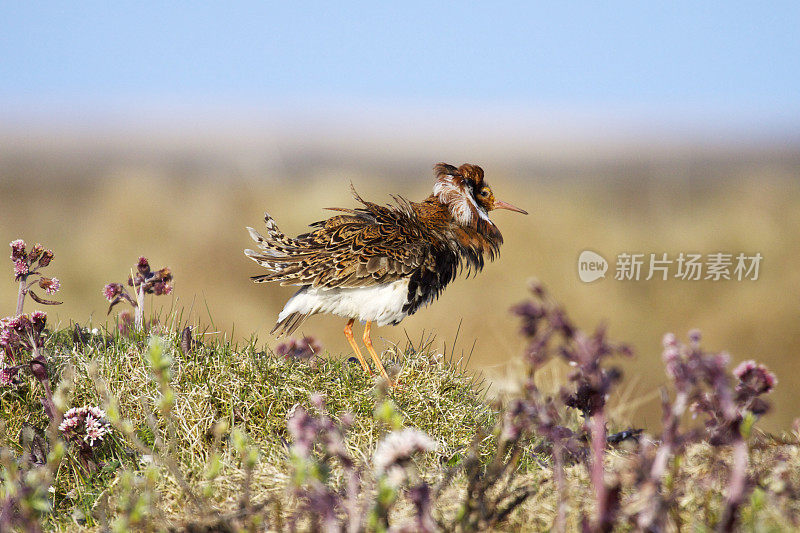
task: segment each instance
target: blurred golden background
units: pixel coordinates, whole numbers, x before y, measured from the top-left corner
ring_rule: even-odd
[[[529,210],[529,217],[497,210],[491,214],[506,239],[499,258],[476,277],[455,281],[437,302],[396,326],[379,328],[374,336],[380,347],[435,334],[434,346],[460,357],[472,354],[469,365],[500,385],[515,380],[522,343],[509,307],[527,297],[526,283],[532,276],[542,280],[584,329],[607,323],[613,338],[633,344],[638,357],[624,363],[629,414],[635,424],[651,428],[660,422],[656,390],[664,381],[659,342],[668,330],[682,336],[691,328],[701,328],[707,349],[730,351],[733,363],[750,358],[766,363],[781,381],[774,395],[776,410],[764,423],[770,429],[788,428],[795,416],[800,387],[794,358],[800,349],[800,274],[798,270],[800,233],[800,151],[770,147],[689,152],[679,146],[651,151],[634,144],[604,160],[585,151],[548,152],[526,160],[475,147],[475,156],[444,146],[441,159],[458,164],[467,160],[483,165],[496,195]],[[241,251],[251,245],[245,226],[261,227],[266,209],[289,235],[304,232],[308,223],[327,217],[326,207],[355,205],[348,188],[351,182],[363,197],[384,204],[394,193],[419,201],[431,192],[435,145],[423,150],[411,143],[391,143],[395,158],[378,143],[371,161],[360,154],[365,144],[337,146],[334,157],[318,144],[282,149],[284,169],[241,163],[251,160],[228,139],[188,142],[165,138],[155,147],[138,135],[79,139],[81,146],[59,147],[57,138],[16,147],[8,142],[3,150],[0,236],[6,243],[18,237],[53,248],[57,256],[48,271],[61,279],[63,305],[48,310],[63,327],[71,321],[111,326],[101,288],[110,281],[124,282],[138,255],[146,255],[154,267],[171,266],[176,277],[173,296],[155,298],[156,309],[181,309],[210,333],[242,340],[254,335],[273,348],[278,343],[267,334],[293,288],[250,283],[249,276],[261,272]],[[618,253],[716,253],[761,253],[764,258],[757,281],[614,280],[614,263]],[[341,332],[344,319],[320,315],[307,321],[301,333],[316,336],[332,354],[351,353]],[[577,257],[585,248],[601,253],[610,263],[606,279],[584,284],[577,276]],[[9,261],[7,277],[0,284],[0,299],[7,315],[13,311],[16,291]],[[239,145],[245,152],[262,153],[258,137]]]

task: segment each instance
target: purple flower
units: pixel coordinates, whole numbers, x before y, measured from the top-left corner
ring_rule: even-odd
[[[110,283],[104,286],[103,293],[104,297],[109,301],[112,301],[123,292],[123,286],[118,283]]]
[[[154,271],[151,268],[148,261],[145,257],[140,257],[136,267],[137,271],[135,275],[129,276],[127,282],[129,286],[136,287],[137,292],[141,290],[148,294],[154,294],[159,295],[171,293],[172,288],[169,284],[173,278],[171,270],[167,267]]]
[[[524,336],[528,337],[532,337],[536,334],[540,319],[544,317],[545,313],[541,305],[528,301],[516,305],[511,308],[511,312],[522,319],[522,324],[521,331]]]
[[[285,342],[278,345],[275,350],[276,355],[283,357],[287,359],[308,360],[312,359],[322,351],[322,345],[313,337],[308,336],[298,341],[293,338]]]
[[[166,282],[158,282],[153,285],[153,293],[156,295],[167,295],[171,294],[172,290],[172,286],[171,286]]]
[[[296,405],[287,423],[287,428],[294,439],[293,448],[298,455],[305,457],[309,454],[320,428],[316,422],[301,405]]]
[[[141,275],[145,275],[149,274],[151,270],[149,263],[146,257],[142,256],[138,260],[137,265],[137,269]]]
[[[44,250],[40,243],[36,243],[32,248],[28,255],[27,260],[29,264],[33,264],[42,254]]]
[[[9,243],[12,249],[12,253],[11,258],[15,262],[25,257],[25,250],[26,246],[25,242],[21,239],[17,239]]]
[[[12,342],[13,338],[13,334],[12,330],[5,327],[5,324],[3,324],[3,328],[0,332],[0,346],[9,346]]]
[[[60,290],[60,282],[58,278],[52,278],[42,277],[39,282],[39,286],[44,289],[47,294],[54,294]]]

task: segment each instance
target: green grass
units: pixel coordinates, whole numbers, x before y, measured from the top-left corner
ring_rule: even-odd
[[[287,419],[296,404],[309,408],[311,395],[323,393],[328,411],[335,419],[347,411],[353,414],[353,423],[347,434],[347,448],[367,474],[376,443],[391,429],[375,410],[389,400],[405,426],[424,430],[439,444],[438,451],[417,457],[420,476],[433,484],[441,480],[448,467],[458,463],[467,454],[479,428],[489,429],[481,443],[481,457],[489,457],[494,441],[491,430],[498,418],[499,404],[487,402],[481,382],[458,362],[425,347],[392,347],[382,354],[388,369],[400,377],[401,387],[386,391],[354,363],[324,353],[310,361],[284,360],[253,342],[237,345],[221,339],[198,343],[188,355],[181,352],[179,334],[162,331],[169,368],[168,384],[159,379],[148,356],[148,339],[143,336],[96,335],[86,343],[74,342],[70,329],[51,334],[45,348],[53,363],[50,369],[62,407],[100,405],[108,409],[118,428],[103,444],[98,457],[106,466],[91,474],[84,471],[70,448],[58,467],[51,495],[52,510],[41,515],[47,530],[74,530],[77,524],[99,532],[104,516],[122,531],[139,517],[138,527],[144,530],[212,523],[216,516],[231,516],[238,508],[245,479],[249,477],[253,505],[266,505],[273,530],[298,503],[292,495]],[[756,531],[779,531],[798,526],[800,483],[800,453],[795,441],[782,443],[762,436],[751,444],[751,474],[757,478],[759,487],[743,510],[744,523]],[[724,500],[725,480],[710,474],[731,461],[728,453],[703,444],[693,446],[679,463],[673,464],[666,484],[679,500],[676,517],[687,529],[704,530],[717,519]],[[533,454],[535,442],[531,442],[509,481],[511,486],[534,486],[534,494],[502,525],[509,530],[547,530],[552,526],[558,502],[548,457]],[[47,423],[39,401],[43,391],[32,377],[19,387],[2,389],[0,398],[4,427],[2,446],[18,456],[24,450],[19,438],[25,424],[45,431]],[[582,515],[592,515],[592,490],[585,464],[568,464],[568,530],[578,529]],[[456,519],[468,480],[459,472],[436,501],[435,513],[446,521]],[[607,453],[607,468],[623,480],[637,476],[633,452],[618,448]],[[391,516],[399,522],[414,509],[403,495]],[[331,484],[343,486],[340,470],[331,471]],[[623,486],[625,505],[636,506],[636,494],[626,494]],[[206,514],[193,507],[192,497],[201,498]],[[133,440],[134,436],[155,453],[144,453]],[[163,403],[164,393],[174,393],[174,402]],[[210,476],[209,469],[217,463],[219,472]],[[250,471],[248,456],[256,458]],[[577,430],[577,417],[569,424]]]

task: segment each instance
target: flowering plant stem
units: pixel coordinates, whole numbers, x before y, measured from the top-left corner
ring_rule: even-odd
[[[19,283],[19,287],[17,304],[16,309],[16,316],[20,316],[23,312],[24,302],[27,291],[26,288],[26,280],[27,276],[24,276]]]
[[[596,515],[596,525],[599,530],[607,519],[608,505],[606,491],[604,467],[604,457],[606,444],[605,413],[602,409],[592,415],[590,419],[591,431],[592,464],[590,474],[595,493]]]
[[[144,284],[140,284],[137,291],[137,304],[135,310],[135,329],[139,331],[143,330],[143,323],[144,307],[145,295]]]

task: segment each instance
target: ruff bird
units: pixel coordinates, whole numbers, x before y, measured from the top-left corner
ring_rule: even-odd
[[[457,167],[440,162],[434,168],[436,178],[431,196],[418,203],[394,195],[394,205],[380,205],[364,200],[353,190],[354,199],[361,205],[355,208],[328,208],[342,214],[311,224],[312,231],[291,239],[283,233],[269,214],[265,214],[266,236],[248,227],[251,236],[258,246],[258,250],[244,250],[247,256],[267,269],[268,273],[251,277],[254,282],[279,282],[283,285],[299,285],[299,290],[286,302],[271,333],[290,336],[311,314],[328,313],[348,318],[343,332],[365,372],[372,373],[353,336],[352,328],[356,319],[365,323],[363,342],[382,376],[391,383],[370,339],[371,325],[395,325],[435,299],[460,271],[466,270],[467,275],[482,270],[486,256],[492,261],[497,255],[504,238],[488,214],[496,208],[527,214],[524,210],[496,199],[479,166],[466,164]]]

